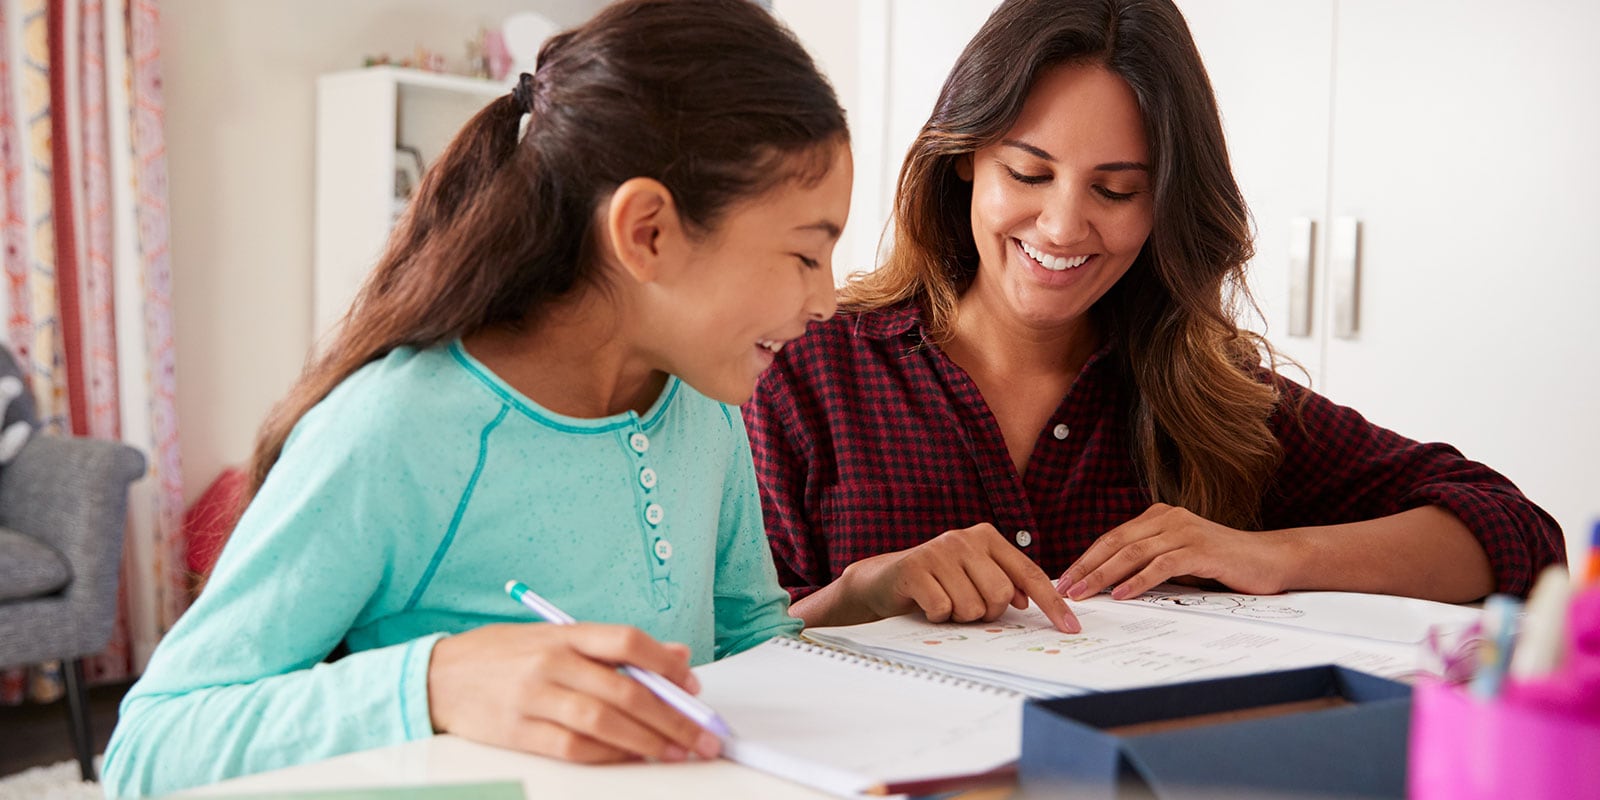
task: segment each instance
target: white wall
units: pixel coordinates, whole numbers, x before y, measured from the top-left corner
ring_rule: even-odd
[[[564,27],[580,23],[605,3],[599,0],[162,0],[160,8],[170,197],[173,294],[177,348],[177,398],[186,500],[193,500],[223,467],[247,461],[256,430],[269,409],[289,388],[310,348],[315,77],[321,73],[357,67],[367,54],[409,55],[419,44],[462,62],[467,41],[515,11],[536,10]]]

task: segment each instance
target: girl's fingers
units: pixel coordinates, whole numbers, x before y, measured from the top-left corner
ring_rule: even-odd
[[[603,735],[612,730],[629,733],[627,748],[644,756],[666,760],[672,748],[693,751],[709,759],[720,753],[719,741],[697,723],[652,693],[644,684],[609,665],[591,661],[579,654],[573,654],[570,666],[552,673],[552,682],[605,705],[623,716],[623,722],[633,724],[625,728],[583,729],[586,733],[620,746],[626,742]],[[641,727],[651,735],[647,738],[636,735],[632,725]]]
[[[574,650],[594,660],[613,665],[632,665],[653,671],[691,692],[699,690],[690,670],[688,649],[680,646],[669,646],[657,641],[636,627],[622,625],[584,624],[563,629],[570,632],[569,643]]]
[[[639,755],[595,739],[558,723],[542,719],[524,719],[513,730],[507,746],[521,751],[574,762],[593,764],[614,763],[636,760]]]

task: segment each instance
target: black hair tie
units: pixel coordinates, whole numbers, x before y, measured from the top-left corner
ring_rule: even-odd
[[[519,78],[517,84],[511,93],[513,99],[522,113],[529,114],[533,113],[534,91],[533,74],[522,72]]]

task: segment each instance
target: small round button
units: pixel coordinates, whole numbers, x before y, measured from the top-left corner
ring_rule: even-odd
[[[650,503],[645,510],[645,519],[650,525],[655,526],[660,524],[664,516],[664,510],[661,505],[654,503]]]
[[[636,432],[629,437],[629,446],[639,454],[645,453],[649,448],[650,442],[648,437],[644,433]]]
[[[1053,430],[1054,437],[1058,440],[1064,440],[1068,438],[1070,431],[1069,427],[1065,424],[1058,424]]]
[[[672,547],[670,542],[665,539],[657,539],[654,544],[654,553],[659,560],[665,561],[671,558],[672,554]]]
[[[1014,537],[1015,543],[1020,547],[1026,547],[1030,545],[1033,539],[1032,534],[1026,530],[1019,530]]]
[[[639,474],[639,481],[641,486],[646,489],[651,489],[655,487],[657,483],[657,474],[651,467],[644,467]]]

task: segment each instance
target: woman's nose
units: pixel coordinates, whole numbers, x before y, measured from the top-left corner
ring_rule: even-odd
[[[1047,199],[1038,217],[1036,225],[1040,232],[1050,239],[1050,244],[1069,245],[1083,240],[1091,227],[1088,216],[1088,200],[1078,191],[1064,191]]]
[[[825,321],[833,316],[837,307],[837,296],[831,266],[831,262],[820,269],[812,270],[807,301],[804,309],[809,319],[818,322]]]

